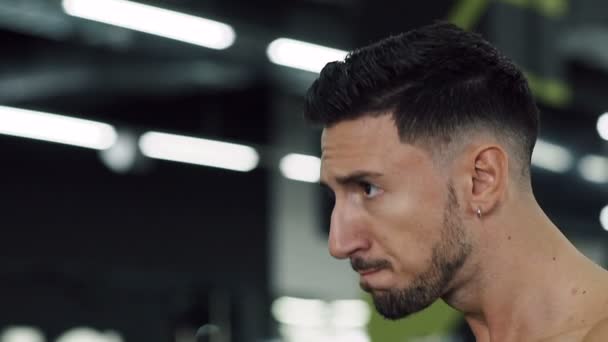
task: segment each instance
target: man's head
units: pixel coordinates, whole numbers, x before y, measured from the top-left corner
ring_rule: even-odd
[[[521,191],[529,191],[529,171],[531,154],[538,132],[538,112],[523,75],[513,64],[479,36],[461,30],[450,24],[435,24],[394,37],[352,52],[344,61],[329,63],[308,91],[306,102],[306,116],[310,121],[325,125],[322,140],[322,181],[336,195],[330,230],[330,251],[336,258],[350,258],[353,268],[361,274],[361,286],[372,294],[378,310],[388,318],[399,318],[420,310],[451,291],[459,280],[457,275],[474,248],[477,234],[471,228],[478,207],[486,214],[498,211],[512,183]]]
[[[431,152],[440,154],[453,141],[473,131],[483,131],[498,137],[509,150],[511,156],[517,162],[523,176],[529,176],[529,167],[532,151],[538,134],[539,118],[538,111],[524,76],[513,63],[477,34],[464,31],[451,24],[440,23],[404,33],[354,51],[343,61],[328,63],[307,92],[305,117],[312,122],[322,124],[328,127],[340,122],[364,116],[382,115],[389,113],[393,116],[402,142],[417,144],[426,148]]]

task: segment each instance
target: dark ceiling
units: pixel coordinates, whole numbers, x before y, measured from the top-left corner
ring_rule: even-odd
[[[271,64],[264,54],[269,41],[281,36],[295,38],[347,50],[385,36],[440,19],[450,18],[466,1],[436,1],[431,3],[378,1],[220,1],[144,1],[150,4],[222,21],[231,24],[237,33],[236,44],[227,50],[217,51],[66,15],[59,0],[4,0],[0,5],[0,38],[4,45],[0,70],[0,100],[3,104],[98,119],[137,129],[155,129],[269,145],[273,103],[279,98],[290,97],[294,104],[292,112],[284,115],[299,115],[299,98],[315,75]],[[590,46],[579,42],[578,49],[568,48],[573,42],[585,41],[584,28],[605,25],[608,18],[594,16],[588,7],[598,5],[590,0],[571,4],[568,12],[558,17],[547,16],[542,8],[519,8],[504,1],[490,4],[467,22],[471,27],[484,33],[529,73],[543,82],[556,81],[568,86],[571,93],[566,103],[546,101],[541,91],[548,87],[539,87],[539,102],[543,111],[543,137],[564,144],[581,155],[588,153],[606,156],[606,147],[594,130],[595,121],[608,101],[600,90],[608,87],[608,74]],[[560,209],[569,209],[569,202],[559,203],[559,194],[552,194],[553,184],[575,182],[578,186],[566,189],[594,210],[607,198],[606,186],[581,182],[574,173],[566,175],[546,175],[541,171],[537,177],[541,199]]]
[[[271,64],[265,54],[266,45],[277,37],[289,37],[347,50],[386,36],[441,19],[452,19],[481,32],[520,64],[535,81],[533,85],[543,112],[542,137],[565,145],[580,156],[589,153],[606,156],[606,145],[593,130],[598,116],[608,105],[608,99],[600,89],[608,89],[608,73],[594,40],[585,33],[589,27],[596,27],[595,40],[608,37],[601,28],[608,26],[608,18],[596,15],[598,2],[589,0],[569,4],[563,9],[538,5],[519,6],[506,1],[448,1],[420,2],[321,0],[279,1],[141,1],[149,4],[221,21],[232,25],[237,33],[235,45],[226,50],[217,51],[87,20],[71,17],[63,12],[60,0],[3,0],[0,4],[0,39],[4,44],[0,69],[0,102],[9,105],[98,119],[137,130],[154,129],[247,142],[271,147],[273,104],[281,98],[289,98],[294,107],[286,115],[299,116],[302,93],[314,78],[314,74]],[[590,184],[580,180],[575,171],[565,175],[555,175],[538,170],[539,197],[557,211],[571,208],[567,200],[560,203],[557,184],[578,184],[572,187],[565,185],[567,192],[585,202],[590,215],[608,199],[606,184]],[[567,89],[569,95],[556,99],[550,92],[553,82]],[[481,4],[477,12],[463,10],[475,3]]]

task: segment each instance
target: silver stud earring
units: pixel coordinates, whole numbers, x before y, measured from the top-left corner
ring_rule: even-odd
[[[476,212],[479,219],[483,218],[482,217],[482,212],[480,208],[478,207]]]

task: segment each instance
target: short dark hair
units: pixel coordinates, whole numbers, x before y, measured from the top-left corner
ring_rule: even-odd
[[[326,126],[367,115],[380,115],[392,113],[402,141],[412,143],[423,141],[435,146],[439,143],[448,143],[453,140],[454,135],[466,129],[488,129],[511,142],[517,157],[522,164],[522,172],[528,176],[532,151],[538,135],[539,125],[539,112],[523,73],[507,58],[478,34],[465,31],[452,24],[440,22],[393,36],[349,53],[345,60],[328,63],[306,93],[305,116],[309,121]]]

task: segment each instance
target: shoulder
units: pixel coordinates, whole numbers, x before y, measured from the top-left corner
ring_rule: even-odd
[[[608,341],[608,318],[605,318],[594,325],[591,329],[587,334],[583,340],[583,342],[603,342]]]

